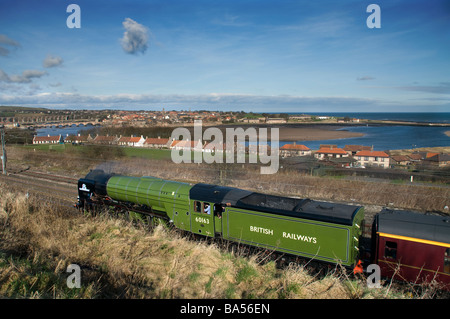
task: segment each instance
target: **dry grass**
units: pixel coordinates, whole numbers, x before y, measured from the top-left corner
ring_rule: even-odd
[[[300,266],[290,266],[280,270],[273,261],[261,263],[262,256],[258,254],[247,256],[235,245],[225,245],[215,242],[190,240],[179,233],[160,225],[149,231],[144,227],[133,225],[129,222],[104,215],[95,217],[85,216],[61,207],[51,207],[45,204],[37,204],[32,197],[28,198],[22,194],[15,194],[2,189],[0,195],[0,296],[16,298],[277,298],[331,298],[335,299],[358,298],[405,298],[404,294],[386,293],[386,289],[367,289],[363,280],[351,279],[343,272],[332,273],[322,278],[317,278]],[[78,289],[69,289],[66,284],[67,277],[66,268],[72,263],[80,265],[82,287]]]

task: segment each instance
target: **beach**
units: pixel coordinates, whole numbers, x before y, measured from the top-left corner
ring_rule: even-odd
[[[308,141],[329,140],[349,138],[360,137],[364,136],[364,133],[356,132],[351,132],[346,130],[342,130],[343,126],[339,125],[315,124],[255,124],[233,125],[220,125],[216,126],[209,123],[202,128],[206,129],[209,127],[218,127],[226,137],[226,129],[236,129],[241,128],[248,133],[250,128],[255,128],[258,133],[261,128],[267,128],[267,132],[268,138],[271,138],[271,133],[272,129],[279,128],[279,141],[289,142],[300,141]],[[194,128],[191,126],[184,126],[187,127],[193,136],[194,132]]]
[[[336,139],[359,137],[364,136],[364,133],[356,132],[351,132],[347,130],[342,130],[342,126],[338,125],[310,124],[293,124],[277,125],[257,124],[251,126],[257,128],[268,128],[268,136],[270,137],[271,133],[271,129],[278,128],[279,130],[279,140],[284,142],[305,141],[331,140]],[[246,125],[242,127],[246,130]],[[226,126],[229,127],[236,127],[234,126]]]

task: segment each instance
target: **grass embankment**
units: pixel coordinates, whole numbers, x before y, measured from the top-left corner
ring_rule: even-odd
[[[349,279],[345,274],[337,272],[318,280],[301,267],[277,268],[274,261],[259,263],[258,255],[248,258],[243,256],[240,249],[220,246],[216,243],[188,239],[160,225],[150,231],[126,221],[105,216],[92,217],[74,214],[72,210],[38,203],[22,194],[15,194],[2,189],[0,193],[0,297],[15,298],[402,298],[407,295],[394,291],[393,286],[377,289],[368,289],[364,280]],[[65,271],[70,263],[81,266],[81,288],[68,288],[66,284],[69,274]],[[430,295],[422,294],[414,297],[427,297]]]

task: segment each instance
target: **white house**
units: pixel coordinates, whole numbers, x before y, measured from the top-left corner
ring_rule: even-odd
[[[136,137],[132,136],[128,137],[120,137],[118,143],[118,144],[123,146],[138,147],[142,147],[144,146],[145,138],[141,135],[140,137]]]
[[[360,151],[356,153],[354,157],[361,166],[370,167],[377,167],[388,168],[389,166],[389,155],[386,153],[382,151]]]

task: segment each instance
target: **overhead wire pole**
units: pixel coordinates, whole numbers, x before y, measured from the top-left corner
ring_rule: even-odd
[[[2,154],[1,158],[2,162],[2,170],[4,175],[8,174],[7,173],[6,164],[7,160],[5,142],[5,135],[4,126],[2,126],[1,128],[1,132],[2,150]]]

